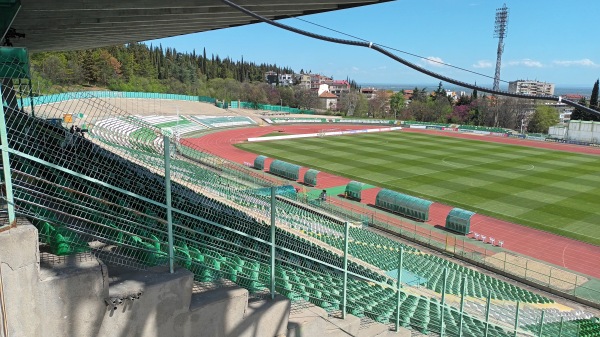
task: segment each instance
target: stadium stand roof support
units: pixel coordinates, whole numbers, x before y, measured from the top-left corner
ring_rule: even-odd
[[[31,52],[82,49],[149,40],[250,24],[259,22],[217,0],[179,0],[170,2],[162,0],[108,0],[104,1],[56,0],[21,0],[22,7],[12,26],[19,34],[25,34],[25,38],[15,39],[11,41],[15,47],[27,47]],[[279,19],[385,2],[390,0],[308,0],[301,1],[286,0],[245,0],[243,6],[270,19]]]

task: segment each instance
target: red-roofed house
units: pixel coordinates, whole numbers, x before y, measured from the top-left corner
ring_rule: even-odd
[[[350,85],[348,81],[344,80],[334,80],[336,81],[332,81],[329,85],[330,92],[338,96],[339,97],[342,93],[346,93],[350,91]]]
[[[319,96],[319,100],[321,108],[329,110],[335,110],[337,107],[337,101],[338,97],[334,94],[327,91],[323,91]]]

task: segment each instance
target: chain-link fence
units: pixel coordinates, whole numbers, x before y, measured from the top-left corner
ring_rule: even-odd
[[[29,106],[17,102],[30,98],[31,89],[6,78],[2,83],[3,114],[0,119],[4,187],[2,197],[10,223],[12,214],[28,219],[38,228],[41,244],[56,255],[90,252],[107,262],[141,269],[167,264],[171,268],[183,267],[193,272],[196,280],[206,282],[227,279],[247,289],[255,296],[272,296],[277,292],[295,301],[307,301],[334,314],[352,314],[369,320],[446,336],[577,336],[583,324],[595,324],[586,312],[552,310],[552,300],[419,250],[348,221],[344,206],[330,204],[327,212],[337,216],[323,214],[316,206],[302,201],[293,190],[275,187],[280,181],[192,146],[179,144],[176,138],[141,116],[131,114],[90,93],[77,93],[68,105],[46,104]],[[448,248],[447,243],[430,231],[427,240],[430,245]],[[388,230],[392,227],[372,213],[370,222]],[[366,218],[366,213],[349,213],[360,221]],[[157,116],[158,124],[168,124],[166,117]],[[424,234],[415,228],[413,240]],[[79,113],[77,120],[64,118]],[[14,78],[27,77],[15,71]]]
[[[543,288],[561,294],[600,305],[600,289],[598,285],[600,281],[590,276],[580,274],[507,251],[497,246],[490,249],[477,244],[477,240],[449,234],[442,230],[429,226],[425,226],[380,212],[364,205],[358,205],[354,203],[347,203],[343,199],[330,196],[325,204],[312,201],[300,196],[297,201],[305,203],[346,219],[377,228],[442,252],[451,254],[494,271],[504,273],[521,280],[525,280]]]

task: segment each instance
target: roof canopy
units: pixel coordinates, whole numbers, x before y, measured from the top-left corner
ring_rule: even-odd
[[[173,1],[155,0],[112,0],[92,1],[70,0],[21,0],[22,6],[12,26],[19,33],[26,34],[26,38],[12,39],[14,47],[26,47],[33,52],[42,51],[83,49],[142,41],[257,23],[255,19],[233,9],[218,0],[177,0]],[[390,1],[386,0],[306,0],[302,1],[288,0],[245,0],[239,4],[269,19],[278,19]]]

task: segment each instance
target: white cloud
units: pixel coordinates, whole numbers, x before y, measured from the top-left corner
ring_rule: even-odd
[[[479,60],[478,62],[472,65],[475,68],[489,68],[493,67],[493,63],[489,61],[485,60]]]
[[[352,71],[357,72],[360,70],[358,67],[354,66],[352,67]]]
[[[516,66],[535,67],[539,68],[543,67],[543,64],[541,62],[526,58],[518,61],[512,61],[508,62],[508,65],[512,66]]]
[[[553,63],[560,66],[567,66],[565,67],[573,66],[594,67],[599,67],[600,65],[593,62],[592,60],[585,58],[586,59],[576,60],[566,60],[554,61]]]
[[[431,57],[423,58],[421,59],[426,62],[426,64],[433,66],[440,67],[442,67],[444,62],[440,57],[430,56]]]

